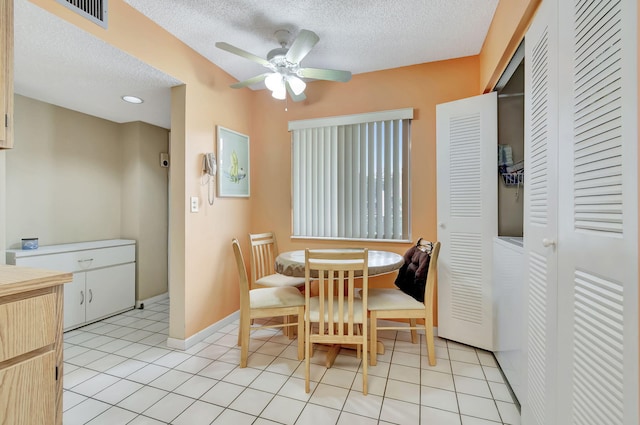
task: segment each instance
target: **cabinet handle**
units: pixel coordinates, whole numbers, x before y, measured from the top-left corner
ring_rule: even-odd
[[[545,238],[542,240],[542,244],[544,247],[548,247],[551,246],[555,247],[556,243],[556,241],[552,239],[549,239]]]
[[[93,302],[92,301],[93,296],[92,293],[92,289],[89,289],[89,303]]]
[[[84,302],[84,291],[80,291],[81,295],[81,300],[80,304],[81,306]]]

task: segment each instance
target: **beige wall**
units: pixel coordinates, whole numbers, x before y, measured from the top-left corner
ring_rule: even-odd
[[[20,248],[22,237],[38,237],[41,245],[65,243],[115,238],[121,237],[121,201],[122,177],[120,128],[118,124],[20,96],[15,95],[15,147],[6,153],[7,206],[6,211],[6,243],[8,248]]]
[[[137,277],[136,300],[143,300],[166,293],[168,289],[168,178],[169,168],[160,167],[160,152],[169,152],[168,133],[166,129],[140,122],[134,122],[121,125],[123,181],[121,218],[122,224],[121,237],[137,240]]]
[[[168,130],[143,123],[119,124],[24,97],[15,95],[15,148],[6,152],[6,181],[7,247],[19,249],[21,237],[38,237],[41,245],[116,238],[129,238],[137,241],[137,276],[136,299],[142,300],[167,292],[167,209],[168,171],[159,165],[159,152],[168,152]]]

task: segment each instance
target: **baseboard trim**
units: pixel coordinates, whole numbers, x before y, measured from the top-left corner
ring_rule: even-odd
[[[137,300],[135,304],[135,308],[138,309],[142,308],[146,303],[146,305],[157,302],[163,301],[169,298],[169,294],[170,293],[166,292],[165,293],[152,297],[142,300]]]
[[[173,338],[169,337],[167,340],[167,347],[180,350],[186,350],[198,343],[230,324],[239,319],[239,311],[237,311],[224,318],[186,339]]]

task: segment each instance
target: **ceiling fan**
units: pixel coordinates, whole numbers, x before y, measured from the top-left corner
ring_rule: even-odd
[[[287,48],[287,40],[290,33],[286,30],[279,30],[274,34],[281,46],[270,51],[265,59],[224,42],[216,42],[216,47],[258,63],[269,69],[270,71],[231,85],[232,88],[241,88],[264,81],[268,89],[270,89],[274,98],[284,100],[287,92],[293,100],[297,102],[306,99],[304,92],[306,84],[301,78],[346,82],[351,79],[351,72],[347,71],[316,68],[301,68],[300,63],[320,39],[314,32],[302,29],[289,48]]]

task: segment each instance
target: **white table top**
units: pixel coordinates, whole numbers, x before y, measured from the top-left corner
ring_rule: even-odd
[[[368,250],[368,270],[369,276],[379,275],[392,272],[400,268],[404,263],[402,255],[393,252],[374,250]],[[301,277],[305,276],[305,250],[297,250],[295,251],[284,252],[277,256],[275,263],[276,272],[290,276]],[[353,250],[354,248],[344,248],[340,249],[327,249],[327,251],[342,251]]]

